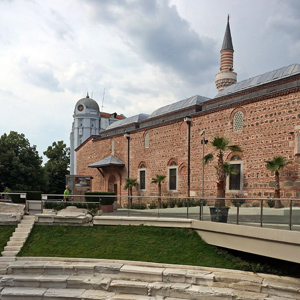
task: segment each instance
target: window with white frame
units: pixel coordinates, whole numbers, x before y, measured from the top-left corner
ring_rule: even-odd
[[[146,168],[144,164],[142,164],[139,170],[139,190],[146,190]]]
[[[228,191],[231,192],[241,192],[242,190],[242,161],[240,157],[238,156],[233,156],[230,162],[229,163],[235,166],[236,172],[233,173],[235,174],[229,174],[228,176],[227,183]]]
[[[177,175],[178,169],[176,162],[172,162],[169,167],[169,171],[168,174],[169,176],[168,181],[168,185],[169,191],[177,191],[177,189],[178,181],[177,183],[178,177]]]
[[[243,130],[243,116],[244,116],[242,112],[240,111],[239,111],[234,115],[233,122],[233,130],[235,131],[239,131]]]

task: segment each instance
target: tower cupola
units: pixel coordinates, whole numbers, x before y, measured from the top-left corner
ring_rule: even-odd
[[[228,16],[226,29],[223,42],[221,52],[220,71],[217,75],[216,73],[215,82],[216,86],[219,92],[223,90],[225,88],[237,82],[237,75],[233,70],[233,55],[234,51],[232,41],[229,20],[229,16]]]

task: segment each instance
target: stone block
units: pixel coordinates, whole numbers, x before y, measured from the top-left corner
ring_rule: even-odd
[[[125,265],[121,268],[120,273],[120,278],[123,279],[134,279],[138,278],[140,280],[149,282],[162,281],[162,275],[165,268],[145,267],[143,266]]]
[[[160,296],[165,297],[170,296],[171,283],[155,282],[153,283],[149,283],[148,286],[148,294],[152,296]]]
[[[186,276],[187,270],[181,269],[166,268],[163,272],[163,282],[170,282],[181,283],[185,283],[186,281]]]
[[[261,292],[264,293],[280,297],[285,297],[293,299],[293,300],[300,299],[300,285],[298,284],[287,282],[276,281],[269,279],[271,280],[264,280],[263,283]]]
[[[94,264],[88,263],[79,262],[77,263],[72,263],[72,265],[74,268],[75,274],[78,275],[94,275],[94,268],[95,268]]]
[[[188,270],[186,274],[186,283],[194,284],[198,285],[211,286],[213,285],[214,278],[214,274],[208,271],[202,271],[192,270]]]
[[[257,293],[244,291],[234,290],[233,293],[233,299],[238,300],[263,300],[267,299],[268,294]]]
[[[147,296],[140,295],[128,294],[126,295],[117,295],[113,296],[110,300],[161,300],[156,298],[155,298]],[[162,300],[164,299],[160,299]]]
[[[129,294],[146,295],[148,294],[148,283],[146,282],[129,281],[125,280],[112,280],[110,284],[109,291],[113,292]]]
[[[113,274],[118,275],[120,272],[120,270],[123,266],[123,264],[113,263],[97,263],[94,270],[95,272],[95,276],[103,276],[107,274],[111,275]]]
[[[45,294],[46,290],[45,288],[36,288],[16,287],[6,287],[8,288],[4,288],[1,292],[1,300],[40,300],[44,299],[43,296]]]
[[[68,287],[67,286],[67,280],[69,276],[67,275],[57,275],[53,276],[46,275],[42,275],[34,278],[39,282],[40,286],[40,287],[49,288],[56,288],[60,289]]]
[[[45,293],[43,299],[44,300],[70,300],[81,299],[82,296],[85,291],[84,289],[63,289],[49,288]]]
[[[60,262],[53,261],[49,261],[45,263],[44,264],[44,275],[71,275],[75,274],[74,266],[70,263],[68,262],[58,261]]]
[[[95,299],[99,300],[103,299],[104,300],[113,299],[112,297],[116,294],[114,293],[104,291],[96,290],[87,290],[82,294],[81,299],[84,300],[91,300]]]
[[[240,272],[235,273],[223,272],[214,272],[214,277],[215,275],[213,286],[218,287],[227,287],[239,290],[254,292],[255,292],[259,293],[261,290],[262,278],[256,275],[249,275],[243,274]]]

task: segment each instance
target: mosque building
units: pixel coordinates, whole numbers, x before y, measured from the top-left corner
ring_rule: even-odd
[[[73,173],[92,177],[92,191],[113,191],[120,195],[128,195],[124,188],[127,178],[136,178],[139,184],[134,193],[141,196],[157,195],[157,186],[150,181],[157,175],[165,175],[166,179],[162,185],[162,195],[167,196],[195,196],[216,197],[216,173],[213,162],[203,168],[202,159],[204,155],[214,150],[210,142],[217,136],[223,136],[229,139],[231,144],[239,145],[243,150],[242,154],[225,152],[224,160],[237,166],[239,174],[227,176],[226,195],[238,194],[248,198],[272,197],[274,192],[274,176],[265,166],[265,161],[280,155],[285,157],[292,163],[285,167],[281,176],[281,189],[282,197],[300,199],[300,64],[293,64],[237,83],[237,75],[233,69],[233,56],[234,52],[230,29],[230,25],[228,20],[221,51],[220,72],[216,75],[215,82],[218,93],[213,99],[197,95],[157,109],[149,115],[142,114],[122,119],[115,118],[104,130],[100,131],[100,112],[97,103],[88,97],[78,101],[75,107],[73,129],[71,135],[71,149],[75,154],[71,162]],[[200,142],[208,140],[207,144]]]

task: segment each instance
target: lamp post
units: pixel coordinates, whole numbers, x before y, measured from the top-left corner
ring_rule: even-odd
[[[127,179],[129,179],[130,175],[130,134],[129,132],[125,132],[124,136],[127,140]],[[128,187],[128,209],[129,207],[129,202],[130,190]],[[128,210],[128,217],[129,215],[129,208]]]
[[[127,160],[127,176],[129,179],[130,173],[130,134],[129,132],[125,132],[124,136],[127,140],[127,157],[128,155]]]
[[[184,119],[184,123],[185,121],[188,125],[188,197],[190,197],[190,142],[191,138],[190,140],[191,132],[191,126],[192,118],[190,116],[186,116]]]
[[[201,142],[202,146],[203,144],[203,149],[202,166],[202,199],[204,196],[204,161],[203,161],[205,154],[205,144],[209,143],[207,142],[209,141],[205,139],[205,130],[201,130],[203,131],[199,134],[204,137],[202,138]]]

